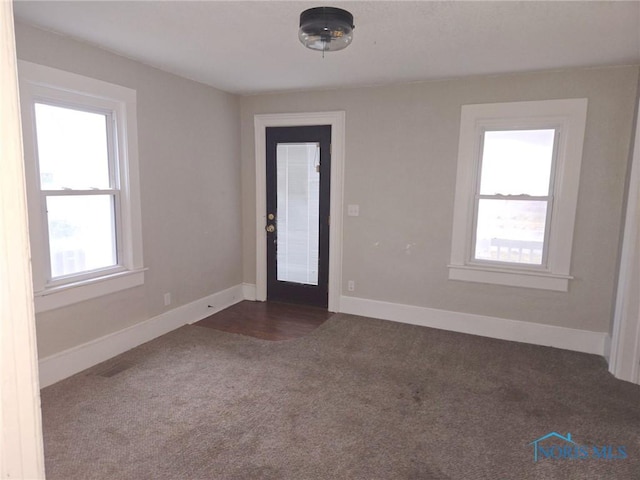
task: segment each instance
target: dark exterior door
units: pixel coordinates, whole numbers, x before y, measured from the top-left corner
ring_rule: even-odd
[[[267,300],[328,307],[330,179],[330,160],[331,126],[327,126],[271,127],[266,129],[267,226]]]

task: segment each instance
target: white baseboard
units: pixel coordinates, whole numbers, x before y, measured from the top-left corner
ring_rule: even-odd
[[[500,318],[392,303],[347,296],[340,296],[340,312],[345,313],[452,331],[512,341],[559,348],[608,357],[611,339],[608,333],[596,332]],[[243,283],[242,288],[245,300],[256,301],[256,288],[254,284]]]
[[[39,368],[40,386],[43,388],[133,348],[171,331],[187,324],[192,324],[245,299],[243,285],[237,285],[168,311],[127,328],[96,339],[86,343],[39,360]]]
[[[610,338],[607,333],[587,331],[521,321],[371,300],[354,297],[342,296],[340,300],[340,312],[345,313],[500,339],[553,347],[605,356],[609,353]],[[192,324],[243,300],[256,300],[256,285],[243,283],[168,311],[157,316],[124,329],[39,360],[40,386],[43,388],[187,324]]]
[[[607,346],[610,340],[608,333],[581,330],[535,323],[464,313],[371,300],[361,298],[342,296],[340,300],[341,312],[351,314],[411,324],[493,338],[559,348],[604,356],[607,352]]]

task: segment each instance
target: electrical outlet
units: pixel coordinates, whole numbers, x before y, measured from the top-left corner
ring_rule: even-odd
[[[164,296],[164,306],[169,306],[171,303],[171,294],[169,293],[165,293]]]
[[[355,291],[355,282],[353,280],[349,280],[347,286],[347,290],[351,292]]]

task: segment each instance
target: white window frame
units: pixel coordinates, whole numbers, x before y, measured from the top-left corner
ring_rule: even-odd
[[[571,256],[587,110],[588,99],[569,99],[470,105],[462,106],[457,172],[451,256],[449,267],[449,279],[456,280],[560,291],[568,291],[569,285]],[[556,129],[556,157],[552,167],[551,210],[545,237],[545,260],[542,265],[518,264],[475,260],[473,251],[475,203],[482,158],[482,140],[485,131],[500,130],[532,130],[537,129]]]
[[[128,88],[60,70],[19,60],[18,65],[21,99],[22,123],[24,142],[25,164],[34,290],[36,312],[46,311],[140,285],[144,282],[138,162],[136,91]],[[108,114],[114,139],[115,206],[117,251],[118,265],[104,269],[51,279],[50,272],[45,204],[46,192],[40,189],[35,123],[34,103],[43,103]]]

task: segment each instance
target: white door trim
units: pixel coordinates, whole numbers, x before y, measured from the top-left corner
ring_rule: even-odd
[[[266,224],[266,127],[283,126],[328,125],[332,127],[331,181],[330,204],[330,217],[328,310],[334,312],[340,311],[340,299],[342,288],[342,240],[343,218],[343,193],[345,146],[345,111],[326,112],[254,115],[256,175],[256,300],[265,301],[267,297],[267,268],[266,233],[264,228]]]
[[[625,221],[613,326],[613,331],[609,364],[609,371],[617,378],[635,383],[640,383],[639,373],[640,353],[640,119],[636,118],[636,128],[626,208]]]
[[[0,125],[2,129],[2,140],[0,144],[0,416],[0,479],[17,478],[41,479],[45,478],[37,356],[33,291],[31,272],[23,157],[12,2],[0,2]]]

